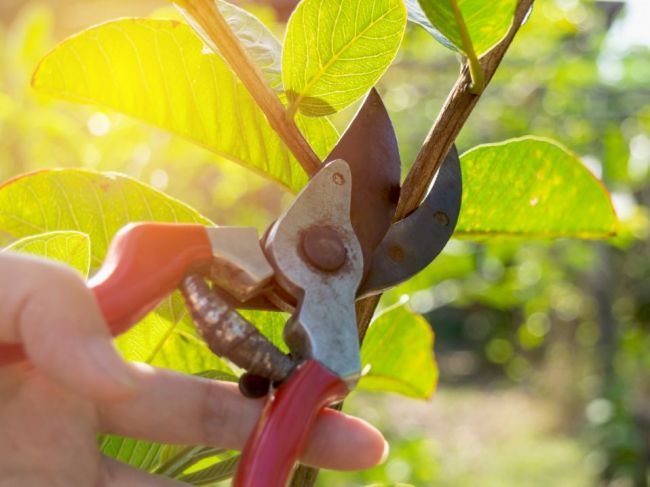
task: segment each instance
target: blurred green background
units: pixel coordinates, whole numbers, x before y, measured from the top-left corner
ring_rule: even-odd
[[[650,484],[650,184],[650,1],[540,0],[456,143],[462,152],[477,144],[530,134],[552,137],[576,152],[612,193],[621,224],[619,236],[609,242],[494,240],[482,242],[452,241],[442,256],[419,277],[384,296],[384,307],[408,295],[415,310],[425,315],[435,330],[440,382],[437,394],[428,403],[380,394],[355,394],[346,404],[346,409],[378,425],[391,441],[391,454],[385,465],[359,474],[324,472],[319,480],[321,486],[351,486],[409,484],[420,486],[581,486],[640,487]],[[292,196],[226,160],[214,165],[215,156],[184,141],[120,115],[41,98],[29,88],[30,75],[40,59],[60,39],[94,23],[125,15],[146,15],[167,4],[162,0],[54,0],[38,3],[22,0],[0,1],[0,180],[41,168],[72,166],[128,173],[191,204],[219,224],[254,225],[262,229],[274,219]],[[395,121],[404,163],[409,166],[458,73],[458,59],[419,28],[410,25],[402,52],[379,86]],[[283,27],[271,7],[245,3],[281,36]],[[342,129],[355,111],[351,108],[335,117]]]

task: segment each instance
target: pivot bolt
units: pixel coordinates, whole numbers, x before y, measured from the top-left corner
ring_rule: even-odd
[[[347,256],[347,251],[340,236],[333,228],[325,226],[317,226],[310,229],[303,235],[302,242],[302,250],[307,261],[320,270],[328,272],[333,272],[338,270],[345,264]]]

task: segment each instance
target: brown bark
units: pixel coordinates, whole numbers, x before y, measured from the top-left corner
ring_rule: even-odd
[[[321,162],[298,128],[294,120],[288,116],[284,106],[264,79],[262,74],[230,28],[213,1],[207,0],[176,0],[178,4],[201,26],[209,37],[218,48],[220,53],[242,82],[266,116],[271,126],[281,138],[308,174],[312,176],[318,169]]]

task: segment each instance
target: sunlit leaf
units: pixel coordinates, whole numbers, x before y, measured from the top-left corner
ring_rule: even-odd
[[[229,26],[251,58],[260,69],[269,85],[276,89],[281,89],[282,47],[277,39],[264,24],[254,15],[228,2],[217,0],[216,4]],[[196,23],[190,15],[185,15],[187,20],[204,41],[208,45],[216,52],[219,50],[200,25]]]
[[[5,250],[26,253],[38,256],[44,257],[64,263],[76,269],[86,278],[88,277],[90,268],[90,240],[87,234],[75,231],[55,231],[22,238],[4,249]]]
[[[283,335],[284,326],[289,318],[288,313],[260,311],[245,310],[240,310],[241,314],[258,328],[263,335],[284,352],[288,352],[288,348],[284,342]]]
[[[160,452],[160,465],[155,469],[156,474],[162,475],[167,477],[174,478],[180,475],[190,467],[201,460],[225,453],[227,450],[201,446],[168,445]]]
[[[407,0],[411,19],[419,23],[446,47],[452,46],[460,52],[467,54],[462,37],[461,29],[453,11],[452,2],[457,2],[468,32],[474,50],[479,57],[488,51],[503,38],[512,24],[517,0],[419,0],[419,4],[430,22],[422,19],[421,12],[417,7],[414,0]]]
[[[334,113],[349,105],[366,93],[384,73],[394,58],[401,43],[406,23],[406,13],[402,0],[303,0],[293,13],[288,24],[283,53],[283,81],[290,103],[290,112],[298,111],[311,116],[321,116]]]
[[[18,238],[54,231],[71,230],[87,234],[91,242],[91,267],[96,268],[101,264],[113,235],[126,223],[141,221],[184,222],[207,224],[211,223],[190,207],[152,188],[124,175],[100,173],[77,169],[55,169],[32,173],[15,178],[0,185],[0,229]]]
[[[51,231],[66,230],[77,231],[88,235],[91,245],[91,267],[96,270],[101,264],[113,235],[128,222],[148,221],[198,223],[209,224],[208,220],[186,205],[129,177],[115,174],[103,174],[77,169],[64,169],[37,172],[11,180],[0,187],[0,230],[18,238]],[[117,345],[128,359],[142,361],[190,373],[211,369],[229,371],[228,365],[212,354],[198,338],[180,298],[176,295],[165,300],[154,313],[150,313],[142,322],[117,339]]]
[[[107,435],[100,439],[100,448],[103,454],[140,469],[147,470],[151,470],[158,466],[161,453],[166,445],[151,442],[111,435]]]
[[[358,388],[367,390],[393,392],[416,398],[429,398],[433,393],[437,384],[438,372],[433,350],[434,335],[430,325],[425,319],[402,305],[380,315],[372,324],[367,333],[361,352],[362,365],[367,374],[362,377]]]
[[[33,86],[42,92],[71,101],[97,105],[120,111],[189,139],[223,157],[243,165],[294,190],[301,188],[307,180],[306,174],[268,123],[265,117],[248,92],[219,55],[210,51],[188,25],[177,21],[146,19],[122,19],[94,27],[64,41],[43,59],[33,77]],[[324,158],[338,139],[338,134],[327,119],[301,119],[297,122],[318,155]]]
[[[471,150],[461,156],[463,179],[462,209],[455,236],[481,236],[500,235],[552,237],[557,236],[567,236],[585,238],[603,238],[613,235],[616,231],[618,222],[607,190],[579,160],[576,156],[560,145],[550,140],[531,137],[527,137],[496,144],[482,145]]]
[[[407,10],[409,21],[418,24],[431,34],[435,39],[446,47],[453,50],[457,50],[455,46],[439,31],[433,26],[422,9],[418,0],[404,0]]]
[[[201,486],[211,486],[220,481],[228,479],[233,476],[237,468],[239,462],[240,456],[236,455],[204,469],[178,477],[179,480],[190,485]]]
[[[172,297],[164,301],[158,308],[155,313],[151,313],[140,323],[116,339],[116,345],[126,360],[145,362],[158,367],[168,368],[187,373],[196,373],[209,369],[233,376],[232,369],[221,359],[212,353],[198,334],[189,316],[186,312],[179,294],[175,293]]]

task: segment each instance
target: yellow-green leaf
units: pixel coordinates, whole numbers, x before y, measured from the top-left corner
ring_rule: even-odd
[[[42,60],[33,77],[33,86],[39,91],[74,102],[97,105],[119,111],[182,136],[226,158],[258,172],[294,190],[300,189],[307,180],[306,174],[268,123],[265,117],[248,92],[219,55],[209,50],[188,25],[177,21],[148,19],[122,19],[93,27],[64,41]],[[327,119],[299,119],[298,124],[318,155],[324,159],[338,139],[338,134]]]
[[[615,234],[618,222],[609,194],[604,186],[579,160],[576,156],[554,141],[532,137],[526,137],[493,144],[479,146],[462,155],[463,193],[461,213],[455,236],[497,236],[502,235],[551,237],[564,236],[586,238],[604,238]]]
[[[6,251],[20,252],[47,258],[64,263],[74,268],[80,272],[84,278],[87,278],[90,270],[90,240],[87,234],[75,231],[55,231],[22,238],[4,249]]]
[[[369,329],[361,351],[363,370],[367,372],[360,381],[359,388],[367,390],[393,392],[416,398],[428,398],[434,393],[437,382],[438,372],[433,350],[434,336],[430,325],[425,319],[404,306],[400,306],[383,313],[374,321]]]
[[[210,224],[208,220],[186,205],[133,179],[118,174],[103,174],[77,169],[63,169],[36,172],[11,180],[0,187],[0,230],[17,238],[53,231],[77,231],[87,235],[90,241],[91,268],[96,269],[101,265],[112,237],[118,230],[129,222],[146,221],[197,223]],[[190,373],[211,369],[230,371],[229,366],[212,354],[197,336],[178,293],[167,299],[152,313],[116,341],[118,347],[128,359],[148,362],[156,365]]]
[[[294,12],[288,24],[283,53],[283,81],[290,103],[289,112],[294,113],[298,111],[311,116],[321,116],[334,113],[346,107],[365,94],[379,79],[393,60],[401,43],[406,23],[406,11],[402,0],[303,0]]]
[[[216,0],[216,4],[220,12],[251,58],[260,69],[269,85],[275,89],[281,89],[281,68],[282,64],[281,57],[282,48],[280,43],[270,30],[254,15],[236,6],[221,0]],[[188,14],[184,11],[181,4],[181,10],[188,22],[199,35],[204,42],[211,47],[214,52],[218,52],[218,48],[197,22]]]
[[[419,23],[447,47],[452,46],[461,53],[468,55],[468,51],[463,40],[462,28],[454,14],[453,2],[457,4],[465,24],[475,53],[480,56],[488,51],[504,37],[512,23],[516,6],[518,0],[419,0],[419,4],[430,22],[429,24],[418,11],[417,0],[407,0],[411,19]]]
[[[54,231],[69,230],[81,232],[89,236],[91,243],[91,267],[95,269],[101,264],[113,235],[127,223],[141,221],[186,222],[209,224],[211,223],[187,205],[129,177],[117,174],[98,173],[79,169],[60,169],[36,172],[13,179],[0,186],[0,230],[18,238]]]

